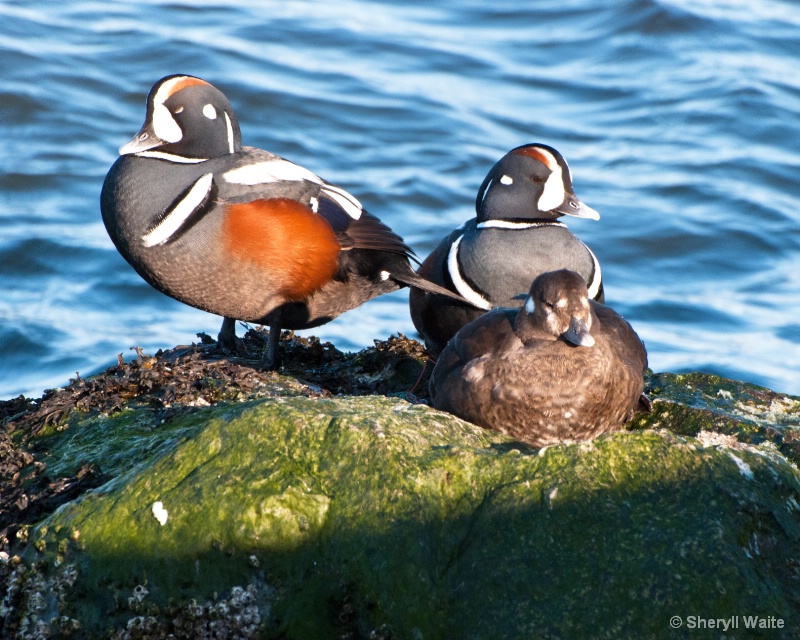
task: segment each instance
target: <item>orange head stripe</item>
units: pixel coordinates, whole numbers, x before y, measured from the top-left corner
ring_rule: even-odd
[[[228,206],[222,229],[225,251],[235,259],[251,263],[269,273],[270,279],[278,283],[278,289],[288,300],[301,301],[320,288],[330,280],[338,268],[338,259],[341,247],[331,227],[323,218],[295,200],[284,198],[275,198]]]
[[[210,84],[203,80],[193,77],[184,77],[176,80],[170,88],[169,96],[172,96],[181,90],[191,86],[204,85],[208,86]]]
[[[554,164],[554,158],[549,154],[535,147],[525,147],[514,150],[513,153],[517,155],[527,156],[536,159],[553,171],[555,170]]]

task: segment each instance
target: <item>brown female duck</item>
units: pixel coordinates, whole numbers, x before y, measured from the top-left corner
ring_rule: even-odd
[[[587,439],[621,427],[637,410],[649,408],[649,400],[643,394],[647,357],[644,345],[630,325],[611,308],[589,299],[585,279],[573,271],[559,270],[540,275],[533,281],[528,298],[521,309],[494,309],[461,329],[448,344],[440,356],[431,378],[430,389],[433,405],[483,427],[495,429],[536,446]]]

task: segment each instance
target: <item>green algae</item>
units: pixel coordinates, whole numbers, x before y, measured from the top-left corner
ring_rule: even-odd
[[[88,636],[109,637],[113,630],[127,627],[143,604],[127,602],[137,587],[146,586],[148,611],[158,620],[178,604],[233,592],[237,585],[249,585],[262,615],[262,637],[306,638],[369,637],[370,633],[399,638],[689,637],[669,628],[671,615],[717,617],[744,615],[779,616],[790,630],[800,626],[800,475],[780,454],[743,444],[734,450],[661,430],[614,433],[587,443],[536,450],[429,408],[386,397],[311,399],[294,397],[255,401],[200,410],[162,424],[135,411],[112,420],[97,416],[48,436],[54,462],[91,455],[118,479],[57,511],[33,533],[38,563],[75,567],[73,596],[59,612],[81,622]],[[724,415],[698,403],[717,392],[703,390],[689,410]],[[152,514],[156,501],[168,512],[163,526]],[[731,417],[731,432],[744,432]]]
[[[702,373],[680,374],[662,373],[649,376],[647,389],[654,401],[652,413],[637,415],[629,425],[630,429],[663,428],[682,435],[697,436],[703,432],[712,432],[732,436],[740,442],[755,445],[771,445],[795,464],[800,464],[800,397],[777,393],[766,388]]]
[[[79,414],[72,414],[64,428],[57,430],[48,430],[36,439],[36,449],[40,451],[39,459],[47,465],[49,474],[55,477],[72,474],[82,464],[96,464],[102,468],[104,473],[114,476],[131,467],[132,461],[146,461],[172,448],[182,439],[191,437],[201,426],[189,415],[178,417],[166,428],[154,410],[147,408],[128,408],[112,416],[101,415],[88,420]]]

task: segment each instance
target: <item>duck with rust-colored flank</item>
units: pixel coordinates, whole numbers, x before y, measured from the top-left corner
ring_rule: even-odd
[[[567,269],[543,274],[535,279],[522,309],[494,309],[465,326],[453,337],[439,357],[430,381],[430,390],[433,406],[481,426],[499,431],[536,446],[588,439],[621,427],[638,410],[649,410],[649,399],[643,394],[647,357],[644,345],[630,325],[611,308],[590,299],[584,277]]]
[[[107,174],[101,194],[102,216],[109,235],[121,254],[147,282],[163,293],[189,305],[224,317],[219,341],[228,348],[235,347],[235,319],[270,325],[270,337],[263,364],[274,369],[279,363],[278,340],[281,329],[304,329],[321,325],[374,297],[409,285],[455,298],[461,297],[416,275],[410,264],[411,251],[399,235],[365,210],[355,197],[304,168],[267,151],[242,145],[238,120],[226,96],[203,79],[186,75],[172,75],[159,80],[148,94],[146,120],[138,134],[120,149],[120,156]]]
[[[411,291],[409,299],[411,317],[429,352],[438,354],[461,327],[494,307],[518,307],[522,305],[532,280],[541,273],[566,268],[579,273],[587,283],[590,298],[604,302],[603,286],[600,265],[592,251],[572,233],[560,219],[565,215],[596,220],[600,215],[578,199],[573,192],[571,173],[565,159],[557,150],[544,144],[532,143],[512,149],[492,167],[478,191],[476,202],[476,216],[444,238],[418,269],[419,275],[464,297],[468,303],[425,291]]]

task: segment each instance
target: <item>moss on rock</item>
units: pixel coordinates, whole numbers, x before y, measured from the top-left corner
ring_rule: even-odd
[[[800,465],[800,398],[774,392],[766,388],[702,373],[681,374],[661,373],[648,377],[646,389],[654,400],[652,413],[638,414],[627,427],[631,429],[664,428],[679,434],[697,436],[702,433],[716,433],[732,436],[735,441],[757,445],[772,445],[792,462]]]
[[[800,584],[795,558],[800,557],[800,480],[796,469],[780,455],[751,448],[733,450],[665,432],[621,432],[591,442],[536,451],[432,409],[384,396],[334,399],[285,398],[212,408],[160,426],[159,446],[132,449],[131,467],[115,466],[116,479],[52,515],[32,533],[27,560],[37,566],[73,567],[71,594],[59,607],[46,609],[54,618],[80,621],[82,632],[101,638],[138,629],[163,631],[166,618],[185,627],[185,603],[211,601],[245,588],[264,637],[308,638],[369,637],[370,632],[398,638],[667,637],[672,614],[720,618],[743,614],[779,617],[792,630],[800,625]],[[90,417],[82,429],[103,429],[107,452],[132,440],[129,424]],[[152,513],[158,501],[169,515],[162,525]]]
[[[73,497],[18,533],[16,554],[0,553],[0,636],[14,638],[324,638],[670,638],[721,637],[721,632],[688,629],[688,615],[710,620],[736,618],[739,628],[726,637],[794,638],[800,625],[800,486],[795,445],[800,416],[799,399],[713,376],[656,374],[647,381],[655,411],[638,417],[625,430],[588,442],[537,450],[424,406],[390,396],[331,397],[330,386],[310,386],[294,378],[259,373],[240,401],[221,391],[214,407],[192,401],[168,407],[133,395],[119,412],[71,411],[27,442],[39,465],[55,478],[95,467],[103,485]],[[354,357],[340,357],[312,342],[314,354],[360,385],[392,394],[419,379],[424,370],[417,351],[404,354],[401,342]],[[750,633],[743,616],[757,616],[784,625]],[[194,359],[189,380],[215,379]],[[331,375],[308,369],[316,384]],[[199,384],[196,393],[208,398],[208,384]],[[683,616],[681,628],[670,626],[672,616]],[[20,479],[22,490],[38,479]]]

